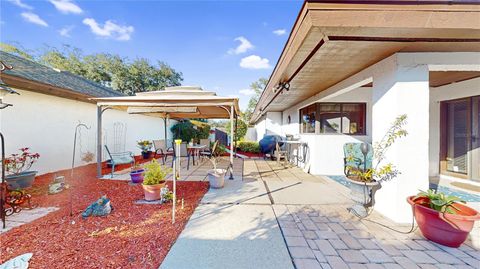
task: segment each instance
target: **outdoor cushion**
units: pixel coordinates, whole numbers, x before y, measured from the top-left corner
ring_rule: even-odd
[[[124,156],[120,157],[114,157],[113,160],[115,164],[128,164],[134,161],[134,159],[130,156]]]

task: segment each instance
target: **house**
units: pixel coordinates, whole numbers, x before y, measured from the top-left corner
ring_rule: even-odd
[[[90,129],[81,128],[78,135],[76,165],[87,164],[82,159],[83,154],[96,152],[97,108],[96,102],[88,98],[97,97],[114,97],[124,95],[104,86],[68,72],[57,70],[23,58],[4,52],[0,52],[0,61],[4,64],[14,68],[1,73],[1,79],[10,87],[20,94],[10,94],[3,96],[3,102],[14,105],[0,111],[0,129],[5,138],[6,154],[16,153],[21,147],[30,147],[32,152],[38,152],[41,156],[38,162],[31,168],[44,173],[70,168],[72,163],[75,128],[78,123],[85,123]],[[111,151],[131,151],[139,154],[139,150],[136,146],[136,141],[142,139],[164,139],[164,121],[160,118],[141,115],[132,115],[124,111],[109,109],[103,112],[103,144],[108,145]],[[105,160],[107,156],[103,155],[101,159]]]
[[[438,176],[473,184],[478,183],[480,176],[480,2],[466,0],[444,1],[422,0],[388,1],[384,0],[366,1],[307,0],[300,11],[286,44],[255,109],[252,120],[257,130],[257,138],[261,139],[264,134],[295,135],[308,144],[310,168],[310,173],[322,175],[343,175],[343,145],[348,142],[363,142],[374,143],[381,140],[391,123],[398,115],[406,114],[408,118],[407,130],[408,136],[399,140],[387,154],[388,161],[393,163],[401,173],[396,179],[383,184],[382,189],[377,192],[375,209],[396,222],[411,222],[411,210],[405,198],[429,187],[429,179]]]

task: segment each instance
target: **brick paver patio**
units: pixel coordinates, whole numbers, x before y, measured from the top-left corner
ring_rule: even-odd
[[[478,246],[474,247],[471,238],[476,237],[475,242],[479,242],[480,233],[477,225],[467,242],[457,249],[445,247],[424,239],[418,229],[413,233],[407,234],[396,232],[380,225],[384,225],[399,231],[406,232],[410,230],[410,225],[399,225],[394,223],[374,212],[371,216],[364,220],[360,220],[349,213],[346,209],[351,202],[347,199],[348,189],[324,177],[316,177],[305,173],[298,168],[285,169],[274,162],[259,160],[245,162],[245,171],[256,170],[251,162],[255,162],[259,180],[264,181],[267,187],[279,181],[284,182],[287,187],[293,182],[315,182],[309,188],[313,187],[317,196],[322,197],[328,197],[329,203],[318,202],[318,198],[312,197],[312,203],[298,204],[291,204],[290,201],[296,197],[305,201],[304,193],[296,193],[292,190],[270,188],[274,211],[283,234],[285,241],[294,264],[297,269],[317,268],[409,268],[480,268],[480,252]],[[292,199],[282,199],[281,192],[286,192],[286,196]]]

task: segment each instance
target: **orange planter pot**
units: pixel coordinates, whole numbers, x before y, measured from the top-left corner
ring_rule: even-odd
[[[459,209],[456,214],[442,213],[430,208],[431,207],[425,206],[430,203],[429,199],[424,197],[413,200],[414,196],[407,197],[407,202],[411,205],[414,212],[416,221],[423,235],[430,240],[445,246],[457,248],[467,239],[468,235],[472,229],[475,221],[480,220],[480,214],[475,210],[465,205],[459,203],[455,203],[455,207]]]
[[[163,183],[152,185],[142,185],[144,192],[145,200],[150,201],[160,200],[161,198],[161,193],[160,195],[161,187],[162,189],[165,185],[165,180]]]

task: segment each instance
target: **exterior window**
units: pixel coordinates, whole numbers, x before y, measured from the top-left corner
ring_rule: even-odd
[[[302,123],[302,133],[332,134],[336,133],[340,134],[357,135],[366,135],[366,103],[317,103],[308,107],[301,109],[300,112]],[[315,131],[316,124],[318,130]]]
[[[301,124],[301,133],[315,133],[316,119],[316,104],[313,104],[300,110],[300,114],[301,120],[300,118]]]

